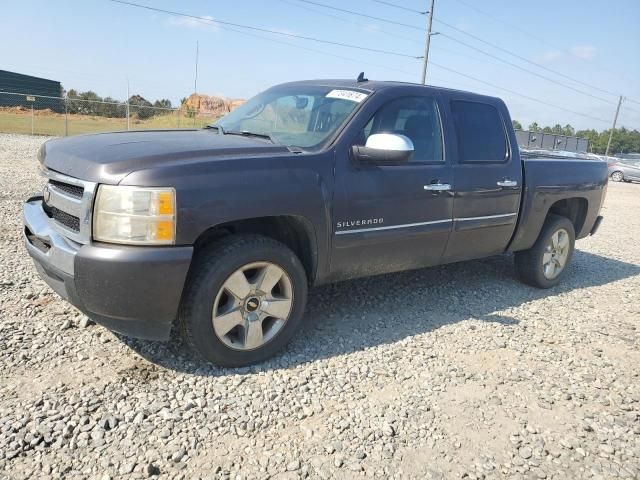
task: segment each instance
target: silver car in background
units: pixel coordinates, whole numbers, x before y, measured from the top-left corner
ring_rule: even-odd
[[[615,162],[611,162],[609,158],[608,166],[608,170],[611,181],[621,182],[623,181],[630,182],[635,181],[640,182],[640,160],[632,159],[621,159]]]

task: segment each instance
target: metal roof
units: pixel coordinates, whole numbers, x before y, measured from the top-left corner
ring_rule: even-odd
[[[3,70],[0,70],[0,91],[33,95],[54,96],[61,96],[61,85],[59,81],[52,80]]]

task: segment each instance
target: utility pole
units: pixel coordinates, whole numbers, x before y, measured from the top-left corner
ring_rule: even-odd
[[[130,130],[130,98],[129,85],[129,81],[127,78],[127,91],[126,108],[127,126],[127,130]]]
[[[425,50],[423,60],[422,78],[421,81],[422,85],[426,84],[426,76],[427,72],[428,60],[430,45],[430,41],[432,34],[432,26],[434,6],[435,0],[430,0],[430,7],[428,12],[427,25],[427,30],[425,42]]]
[[[605,154],[605,156],[608,156],[612,139],[614,131],[615,130],[618,117],[622,102],[623,102],[623,98],[622,94],[619,98],[619,100],[614,118],[613,123],[612,129],[611,129],[606,149]]]
[[[194,89],[194,93],[197,93],[197,89],[198,71],[198,67],[199,47],[199,43],[197,40],[196,45],[196,51],[195,66],[195,70]]]

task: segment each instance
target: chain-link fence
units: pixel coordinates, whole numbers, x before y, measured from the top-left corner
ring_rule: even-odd
[[[218,112],[197,111],[189,108],[167,108],[123,102],[84,99],[73,97],[54,97],[4,92],[0,92],[0,132],[55,136],[66,136],[87,133],[128,130],[159,129],[201,128],[216,121],[224,113]],[[583,152],[588,151],[588,140],[583,138],[536,132],[516,130],[519,147],[523,148]]]
[[[55,136],[66,136],[87,133],[128,130],[157,129],[200,128],[212,123],[221,116],[220,112],[206,112],[185,108],[166,108],[129,103],[89,100],[71,97],[52,97],[4,92],[0,92],[0,132]]]

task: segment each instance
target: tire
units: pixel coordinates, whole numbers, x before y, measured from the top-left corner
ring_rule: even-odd
[[[550,213],[544,224],[537,240],[529,250],[515,252],[515,262],[516,270],[521,281],[535,287],[545,289],[553,287],[561,281],[565,274],[573,256],[575,241],[575,233],[573,224],[568,218],[556,215]],[[552,239],[557,232],[557,244],[566,242],[566,248],[554,249]],[[563,268],[557,268],[561,263]],[[545,265],[545,260],[549,262]]]
[[[624,176],[623,172],[619,171],[614,171],[610,176],[611,180],[615,182],[620,182],[624,181]]]
[[[297,256],[285,245],[272,239],[256,235],[230,235],[210,244],[195,256],[181,305],[179,320],[184,338],[188,345],[205,359],[223,367],[240,367],[260,362],[272,356],[287,344],[301,323],[307,299],[308,281],[305,270]],[[265,290],[269,288],[268,295],[258,289],[261,285]],[[274,312],[278,318],[269,315]]]

